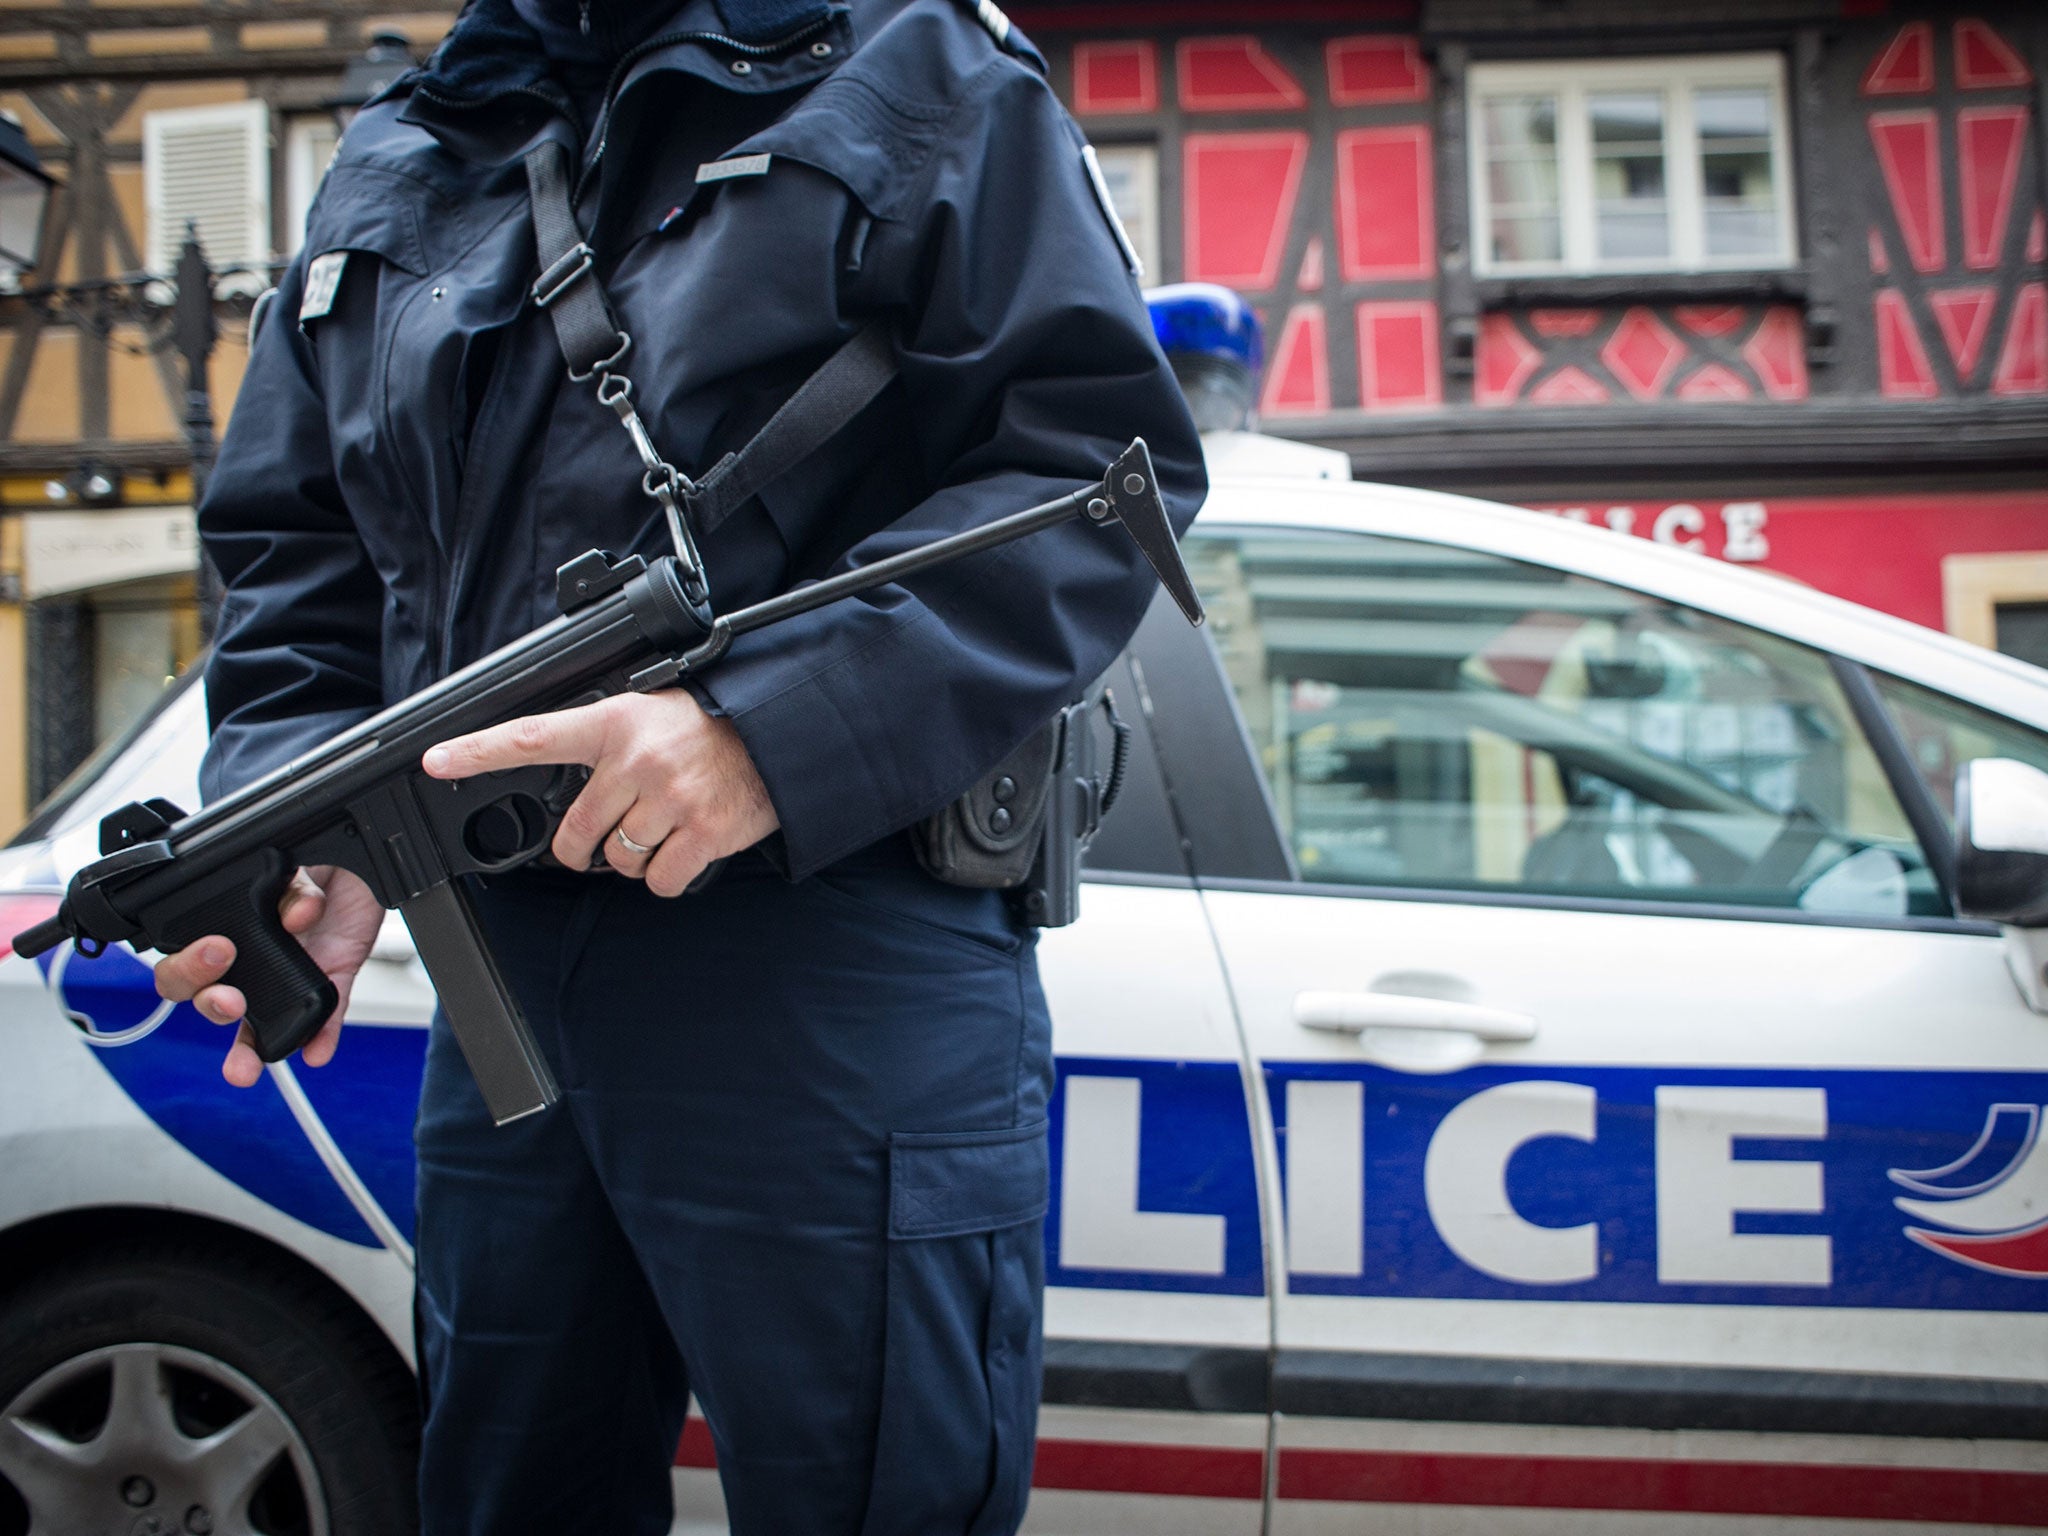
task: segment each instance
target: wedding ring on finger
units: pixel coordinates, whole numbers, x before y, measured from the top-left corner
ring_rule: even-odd
[[[621,826],[614,829],[613,837],[629,853],[636,856],[647,857],[652,855],[658,845],[644,845],[631,838]]]

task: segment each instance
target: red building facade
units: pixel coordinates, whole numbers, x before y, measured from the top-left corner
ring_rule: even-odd
[[[1685,8],[1623,0],[1282,0],[1262,4],[1019,5],[1015,14],[1051,57],[1056,82],[1103,155],[1155,281],[1214,280],[1245,292],[1267,324],[1264,429],[1345,449],[1360,476],[1475,491],[1769,569],[2048,664],[2048,275],[2041,82],[2048,69],[2048,7],[1932,6],[1882,0],[1700,0]]]

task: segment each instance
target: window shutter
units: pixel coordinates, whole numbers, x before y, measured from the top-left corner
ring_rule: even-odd
[[[270,182],[267,108],[263,102],[254,100],[217,106],[160,110],[144,116],[145,193],[148,222],[146,261],[149,272],[167,276],[174,270],[188,221],[195,224],[209,263],[216,268],[266,262],[271,253],[269,206]]]

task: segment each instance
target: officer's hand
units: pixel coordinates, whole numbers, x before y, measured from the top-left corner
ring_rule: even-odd
[[[306,1064],[318,1068],[334,1056],[354,977],[369,954],[384,913],[367,884],[349,871],[329,866],[300,869],[279,902],[284,930],[297,938],[336,987],[339,997],[337,1009],[299,1053]],[[156,963],[155,982],[159,995],[170,1001],[191,1001],[202,1015],[218,1024],[241,1024],[223,1065],[223,1076],[235,1086],[250,1087],[262,1076],[263,1067],[244,1017],[247,1003],[239,989],[219,981],[234,960],[234,944],[217,934],[199,940]]]
[[[761,779],[731,722],[708,716],[686,689],[621,695],[587,706],[518,719],[430,748],[422,762],[429,775],[452,780],[529,764],[584,764],[592,777],[564,816],[551,848],[569,869],[591,868],[597,851],[622,874],[644,879],[653,893],[676,897],[712,862],[747,848],[776,830],[780,823]],[[635,853],[617,833],[646,850]]]

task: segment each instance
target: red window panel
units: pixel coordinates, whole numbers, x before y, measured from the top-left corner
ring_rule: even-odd
[[[2021,286],[2013,307],[2006,338],[1991,387],[1999,396],[2048,394],[2048,288],[2038,281]]]
[[[1791,305],[1770,307],[1743,350],[1744,360],[1752,367],[1768,396],[1775,400],[1804,400],[1810,395],[1810,382],[1806,364],[1804,328],[1799,314]]]
[[[1329,411],[1331,403],[1326,316],[1320,303],[1297,304],[1287,315],[1267,376],[1260,407],[1262,413],[1270,416],[1322,414]]]
[[[1225,134],[1189,134],[1184,143],[1184,272],[1187,280],[1216,282],[1255,292],[1268,291],[1275,285],[1308,154],[1308,134],[1296,130]]]
[[[1946,265],[1946,241],[1937,117],[1932,109],[1871,113],[1869,131],[1898,225],[1916,271],[1937,272]]]
[[[1637,305],[1628,310],[1601,350],[1601,360],[1630,393],[1641,399],[1656,399],[1689,351],[1684,343],[1648,309]]]
[[[1539,308],[1529,311],[1530,324],[1539,336],[1555,339],[1589,335],[1598,328],[1601,318],[1600,311],[1591,309]]]
[[[1407,36],[1369,35],[1333,39],[1325,46],[1330,100],[1336,106],[1368,105],[1424,101],[1430,95],[1430,79],[1415,39]]]
[[[1474,403],[1481,406],[1501,406],[1513,403],[1542,362],[1542,353],[1521,332],[1509,315],[1497,312],[1484,315],[1476,342]]]
[[[2028,133],[2029,113],[2025,106],[1969,107],[1956,114],[1964,261],[1971,270],[1993,270],[1999,265],[2016,191],[2023,147]]]
[[[1336,135],[1337,168],[1336,207],[1342,275],[1347,282],[1422,278],[1435,274],[1435,225],[1432,138],[1428,125],[1408,124],[1347,130]]]
[[[1674,308],[1673,315],[1684,328],[1696,335],[1704,337],[1717,337],[1731,334],[1741,328],[1747,318],[1747,311],[1738,305],[1681,305]]]
[[[1178,44],[1176,53],[1179,103],[1186,111],[1294,110],[1307,106],[1306,93],[1281,62],[1272,56],[1255,36],[1188,38]]]
[[[1891,398],[1926,399],[1940,393],[1917,326],[1902,295],[1893,289],[1880,289],[1874,298],[1881,394]]]
[[[1925,93],[1933,89],[1934,80],[1932,24],[1921,20],[1904,26],[1871,65],[1861,83],[1862,94],[1869,96]]]
[[[1707,402],[1750,399],[1754,393],[1747,381],[1722,363],[1708,363],[1683,380],[1672,392],[1675,398],[1691,402]]]
[[[1365,301],[1355,307],[1362,406],[1369,411],[1429,408],[1442,404],[1442,384],[1437,306],[1431,300],[1408,301]]]
[[[2037,209],[2030,224],[2025,251],[2025,259],[2030,263],[2040,263],[2048,259],[2048,221],[2044,221],[2043,212]]]
[[[1159,110],[1158,45],[1150,39],[1078,42],[1073,49],[1074,109],[1077,115],[1151,113]]]
[[[1527,400],[1535,405],[1570,405],[1607,403],[1611,398],[1610,390],[1576,366],[1568,366],[1551,375],[1528,393]]]
[[[2032,74],[2020,56],[1998,32],[1981,19],[1967,18],[1956,20],[1953,30],[1954,73],[1957,86],[1963,89],[1980,89],[2023,86],[2032,82]]]
[[[1939,330],[1954,362],[1959,379],[1967,380],[1972,376],[1981,357],[1995,308],[1997,291],[1989,285],[1931,293],[1927,296]]]

